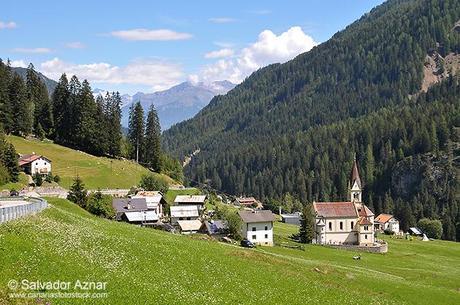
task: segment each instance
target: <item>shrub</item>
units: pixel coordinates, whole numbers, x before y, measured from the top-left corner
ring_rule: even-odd
[[[385,235],[393,235],[396,233],[394,232],[393,231],[389,229],[385,229],[384,232]]]
[[[92,214],[106,218],[113,218],[115,215],[115,211],[112,206],[112,197],[108,195],[104,195],[99,191],[89,195],[87,200],[86,209]]]
[[[42,185],[43,183],[43,178],[41,174],[37,173],[36,173],[33,175],[33,179],[35,186],[39,186],[38,187]]]
[[[83,183],[80,177],[78,175],[75,179],[74,177],[74,182],[70,189],[70,190],[67,197],[68,200],[73,202],[84,208],[86,207],[87,196],[87,192]]]
[[[147,191],[159,191],[165,194],[168,190],[169,189],[168,184],[165,180],[159,177],[152,174],[147,174],[142,176],[140,183],[140,187]]]
[[[443,227],[442,229],[442,224],[440,220],[431,219],[425,218],[423,218],[418,221],[418,226],[428,237],[436,239],[440,239],[442,235]]]
[[[62,180],[61,179],[59,175],[55,175],[53,178],[54,182],[58,183]]]
[[[218,203],[217,203],[215,207],[217,217],[221,219],[226,220],[228,224],[229,230],[230,235],[235,239],[240,240],[242,238],[240,233],[241,225],[241,219],[236,210],[225,205]]]
[[[51,173],[47,174],[45,177],[45,181],[49,183],[51,183],[53,181],[53,177]]]

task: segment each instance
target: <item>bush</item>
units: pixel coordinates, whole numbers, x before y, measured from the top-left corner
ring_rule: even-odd
[[[440,220],[431,219],[425,218],[423,218],[418,221],[418,226],[428,237],[436,239],[440,239],[442,235],[443,227],[442,229],[442,224]]]
[[[217,203],[215,207],[216,214],[218,218],[222,219],[227,221],[230,235],[235,239],[240,240],[242,238],[240,233],[241,225],[241,219],[236,210],[225,205],[218,203]]]
[[[140,187],[147,191],[159,191],[163,193],[164,194],[168,191],[169,187],[167,182],[165,180],[158,177],[152,174],[146,174],[148,175],[143,175],[140,182]]]
[[[36,186],[40,187],[43,183],[43,178],[41,174],[37,173],[35,173],[32,178],[33,178],[33,179],[35,186]]]
[[[73,202],[84,208],[86,207],[87,197],[87,192],[83,183],[83,182],[79,176],[78,175],[75,179],[74,177],[74,182],[70,189],[70,190],[67,197],[68,200]]]
[[[54,182],[58,183],[62,180],[61,179],[59,175],[55,175],[53,178]]]
[[[51,173],[47,174],[45,177],[45,181],[49,183],[51,183],[53,181],[53,177]]]
[[[393,231],[389,229],[385,229],[384,232],[385,235],[393,235],[396,233],[394,232]]]
[[[100,191],[96,191],[98,192],[89,195],[87,201],[86,210],[95,215],[100,216],[106,218],[113,218],[115,215],[115,211],[112,206],[112,197],[108,195],[103,195]]]

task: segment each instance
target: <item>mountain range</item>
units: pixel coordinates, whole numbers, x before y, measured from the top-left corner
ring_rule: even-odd
[[[128,127],[129,109],[133,102],[140,102],[145,112],[147,112],[150,105],[154,105],[158,113],[162,129],[165,130],[177,123],[191,118],[199,112],[204,107],[205,107],[214,96],[224,94],[235,87],[235,84],[228,81],[216,81],[208,84],[200,82],[199,83],[185,82],[178,85],[174,86],[167,90],[151,93],[145,93],[139,92],[133,95],[122,95],[123,104],[122,109],[122,126]]]

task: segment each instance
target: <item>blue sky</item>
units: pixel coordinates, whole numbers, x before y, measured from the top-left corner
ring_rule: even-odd
[[[123,93],[148,92],[165,89],[185,80],[210,82],[216,80],[228,79],[234,82],[239,82],[256,69],[269,63],[286,61],[324,41],[383,1],[379,0],[254,1],[126,1],[114,5],[115,1],[8,1],[2,4],[0,15],[0,58],[10,58],[14,64],[23,66],[32,61],[37,70],[56,80],[62,72],[89,79],[93,87],[111,90],[118,90]]]

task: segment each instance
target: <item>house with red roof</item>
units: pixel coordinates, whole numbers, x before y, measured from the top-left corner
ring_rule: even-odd
[[[383,231],[387,230],[391,231],[395,233],[399,233],[400,229],[399,226],[399,222],[393,215],[389,214],[379,214],[375,219],[375,229],[378,231]]]
[[[51,173],[51,165],[52,161],[44,156],[33,153],[32,154],[20,155],[18,162],[20,167],[26,174],[33,175],[37,173],[44,175],[47,175]]]
[[[369,246],[374,245],[375,241],[374,234],[374,214],[362,201],[362,183],[360,177],[356,159],[355,158],[351,173],[349,186],[350,192],[350,201],[338,202],[314,202],[313,205],[315,216],[315,237],[314,242],[320,244],[343,245],[352,245]]]

